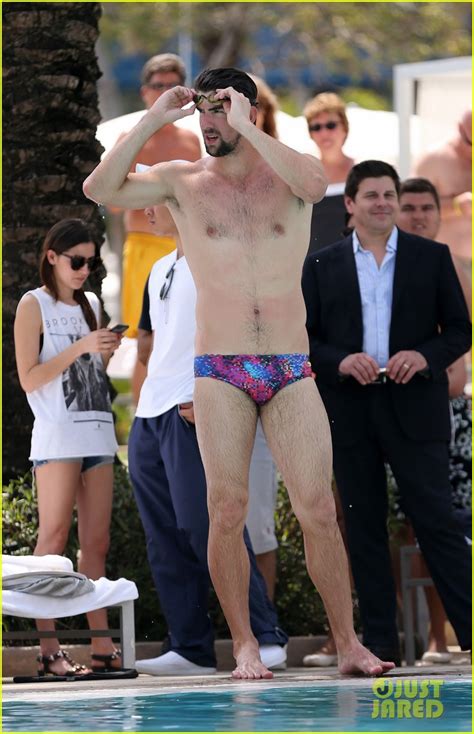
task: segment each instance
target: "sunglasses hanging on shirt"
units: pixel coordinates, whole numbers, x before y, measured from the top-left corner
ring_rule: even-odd
[[[176,260],[169,269],[165,276],[165,280],[160,290],[159,296],[160,300],[165,300],[169,293],[173,281],[174,273],[174,269],[176,264]]]

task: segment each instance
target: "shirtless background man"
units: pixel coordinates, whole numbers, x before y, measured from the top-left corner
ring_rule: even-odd
[[[85,195],[100,203],[139,208],[165,202],[176,223],[197,290],[196,382],[194,400],[197,432],[207,480],[210,522],[209,561],[211,576],[232,635],[237,666],[233,674],[237,678],[272,677],[259,658],[258,645],[250,630],[248,606],[249,569],[242,534],[246,513],[249,465],[258,412],[270,447],[288,489],[295,513],[304,531],[308,571],[324,601],[337,644],[340,672],[379,675],[395,666],[379,660],[360,644],[354,632],[347,560],[338,528],[331,486],[332,452],[328,420],[308,365],[308,339],[305,328],[306,312],[301,289],[301,272],[308,241],[312,204],[322,198],[327,184],[320,163],[312,156],[299,154],[255,127],[257,90],[251,78],[235,68],[203,71],[195,82],[196,90],[178,86],[162,95],[124,140],[106,157],[84,183]],[[157,164],[144,174],[128,174],[136,152],[159,128],[197,110],[208,156],[194,163],[179,161]]]
[[[176,246],[175,241],[176,227],[167,207],[163,206],[155,212],[156,224],[152,230],[142,208],[126,209],[124,213],[124,226],[127,234],[123,249],[122,306],[122,321],[130,326],[126,337],[136,338],[138,323],[141,311],[141,299],[146,280],[156,260],[172,252]],[[193,132],[168,123],[151,136],[137,153],[131,165],[131,170],[135,170],[136,163],[151,165],[164,161],[179,159],[195,161],[201,157],[201,149],[199,140]],[[154,56],[147,61],[142,70],[140,94],[148,110],[165,91],[184,83],[186,72],[184,64],[178,55],[167,53]],[[145,377],[145,367],[137,360],[132,379],[132,390],[135,404],[137,403],[141,386]],[[127,136],[124,132],[119,138],[119,142]]]
[[[441,208],[441,224],[437,238],[441,242],[447,242],[453,255],[460,258],[466,273],[470,277],[471,266],[472,230],[471,223],[472,203],[472,112],[468,109],[459,121],[456,135],[451,139],[437,148],[426,153],[415,165],[414,176],[427,178],[434,184],[440,198]]]

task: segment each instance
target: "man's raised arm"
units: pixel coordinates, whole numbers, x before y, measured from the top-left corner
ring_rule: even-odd
[[[134,128],[110,151],[84,182],[83,189],[85,195],[98,203],[132,209],[140,209],[162,202],[171,191],[165,173],[172,163],[163,163],[153,167],[145,173],[137,174],[129,173],[133,161],[148,139],[165,125],[194,113],[195,105],[183,111],[182,107],[193,101],[194,90],[178,86],[164,93],[145,114]]]
[[[228,123],[249,142],[287,185],[295,196],[308,203],[315,203],[321,200],[325,194],[328,182],[321,163],[318,159],[310,155],[300,153],[258,129],[250,120],[250,101],[243,95],[231,87],[217,91],[215,97],[222,100]]]

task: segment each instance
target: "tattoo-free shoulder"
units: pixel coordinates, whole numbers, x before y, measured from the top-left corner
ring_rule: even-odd
[[[29,291],[22,295],[19,301],[17,308],[21,307],[31,309],[35,308],[40,312],[40,307],[37,298]],[[45,290],[43,286],[41,290]]]
[[[29,333],[39,330],[42,331],[42,321],[41,308],[39,302],[31,292],[26,292],[21,298],[17,306],[15,319],[18,327],[25,328]]]

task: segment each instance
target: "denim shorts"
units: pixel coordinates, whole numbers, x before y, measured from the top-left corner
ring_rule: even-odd
[[[91,469],[104,465],[113,464],[114,460],[114,456],[110,455],[99,456],[70,458],[63,458],[39,460],[33,460],[33,470],[41,466],[54,462],[65,462],[69,463],[82,461],[81,474]]]

